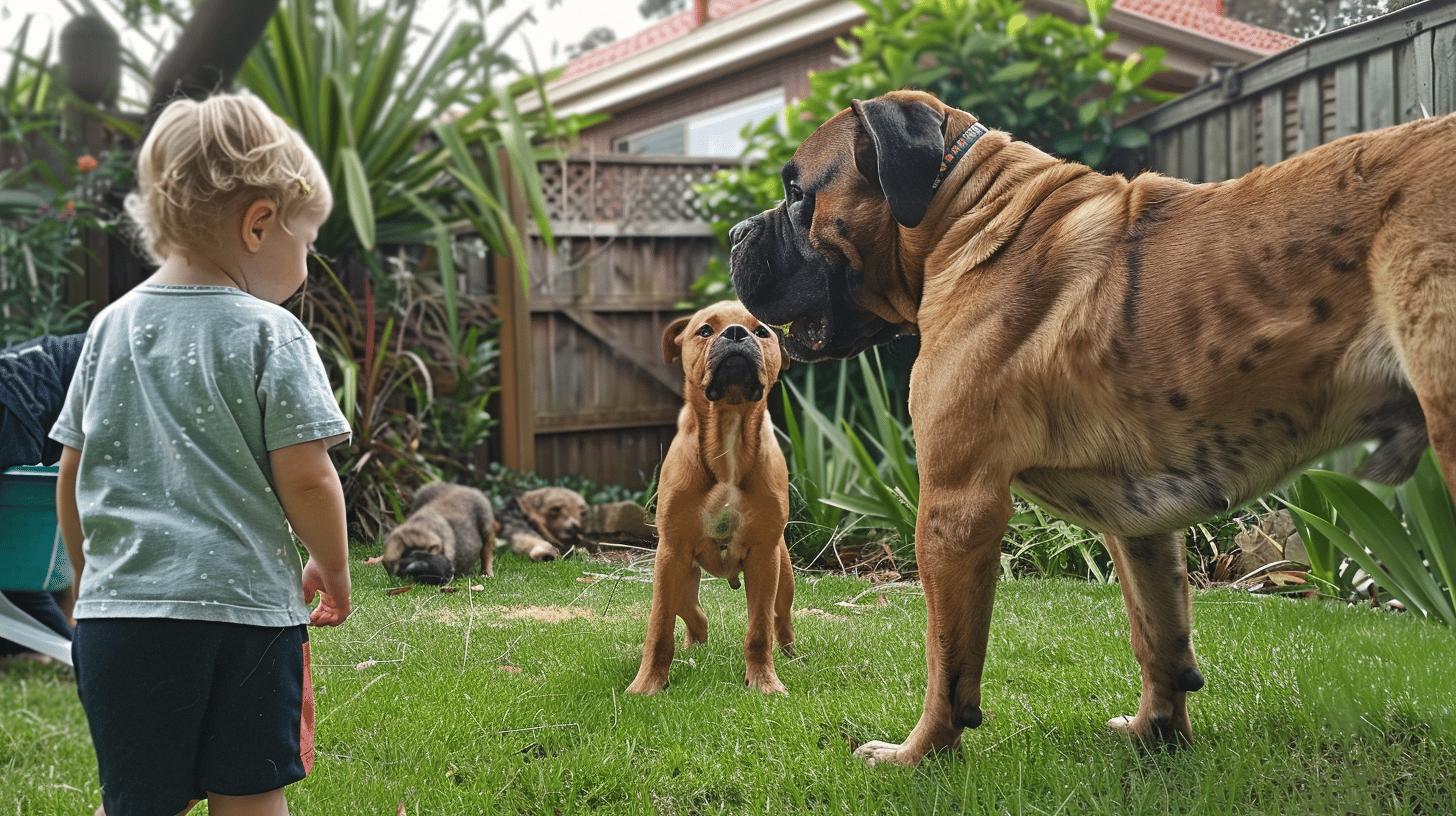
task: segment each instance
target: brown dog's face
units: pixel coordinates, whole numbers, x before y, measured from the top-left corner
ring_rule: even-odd
[[[762,402],[777,379],[784,365],[779,340],[766,324],[756,318],[741,304],[735,301],[724,301],[705,308],[690,316],[674,320],[665,330],[662,338],[664,358],[668,363],[681,356],[689,387],[700,391],[709,402],[723,401],[730,405]]]
[[[784,334],[788,355],[806,361],[850,356],[908,330],[905,318],[916,310],[897,259],[899,227],[914,228],[921,223],[932,199],[946,147],[948,124],[952,115],[973,121],[926,93],[901,91],[860,103],[835,115],[803,142],[781,172],[786,196],[779,206],[743,221],[730,231],[730,262],[736,293],[752,313]]]
[[[538,523],[560,542],[570,545],[579,543],[588,504],[580,494],[567,488],[548,487],[529,491],[521,496],[520,501],[525,511],[536,517]]]

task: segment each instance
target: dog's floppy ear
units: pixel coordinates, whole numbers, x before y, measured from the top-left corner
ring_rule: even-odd
[[[916,227],[924,217],[934,193],[932,188],[945,152],[944,115],[923,102],[905,102],[884,98],[865,101],[853,100],[852,106],[860,125],[856,140],[856,164],[860,173],[883,193],[896,221],[907,228]]]
[[[668,324],[662,335],[662,348],[664,362],[671,363],[681,355],[682,335],[691,319],[692,315],[679,318]]]

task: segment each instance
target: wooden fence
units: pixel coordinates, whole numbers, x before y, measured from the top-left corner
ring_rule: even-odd
[[[534,470],[546,476],[580,475],[601,483],[641,486],[653,473],[673,435],[681,398],[681,368],[660,360],[660,334],[714,254],[716,243],[692,187],[732,161],[614,156],[579,157],[541,165],[540,173],[555,242],[554,252],[531,226],[526,228],[529,285],[523,294],[513,265],[497,258],[493,279],[502,320],[501,458],[508,466]]]
[[[1203,86],[1134,120],[1152,134],[1148,167],[1196,182],[1228,179],[1340,137],[1456,110],[1456,0],[1427,0],[1374,20],[1308,40],[1283,52],[1226,74],[1221,81]]]

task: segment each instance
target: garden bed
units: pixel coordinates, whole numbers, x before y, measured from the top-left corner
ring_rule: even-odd
[[[1018,580],[1000,584],[985,688],[986,724],[966,736],[964,749],[914,769],[865,768],[849,755],[852,743],[903,736],[918,716],[923,680],[924,599],[914,585],[878,586],[846,577],[799,578],[795,607],[801,656],[777,661],[790,697],[763,698],[742,688],[745,597],[716,579],[702,585],[711,641],[677,657],[669,690],[655,699],[628,698],[621,693],[636,669],[651,589],[645,565],[576,561],[534,565],[506,556],[481,591],[384,593],[393,583],[378,566],[355,565],[355,615],[342,629],[313,632],[319,751],[315,774],[290,793],[295,813],[325,814],[512,813],[881,813],[1446,812],[1453,796],[1450,769],[1456,766],[1456,686],[1448,680],[1456,649],[1449,630],[1409,617],[1223,590],[1195,592],[1195,639],[1208,685],[1189,705],[1199,743],[1188,751],[1144,756],[1102,729],[1106,718],[1135,709],[1138,680],[1117,588],[1068,580]],[[73,682],[59,667],[18,664],[0,669],[0,813],[88,814],[98,800],[94,761]]]

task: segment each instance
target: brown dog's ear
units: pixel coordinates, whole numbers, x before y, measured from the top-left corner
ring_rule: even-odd
[[[856,139],[856,164],[860,173],[883,193],[896,221],[907,228],[916,227],[924,217],[934,193],[933,187],[945,152],[945,115],[923,102],[902,102],[884,97],[863,102],[855,99],[851,104],[861,126]]]
[[[662,348],[664,362],[671,363],[681,355],[681,349],[682,341],[681,336],[691,319],[692,315],[679,318],[668,324],[662,335]]]

